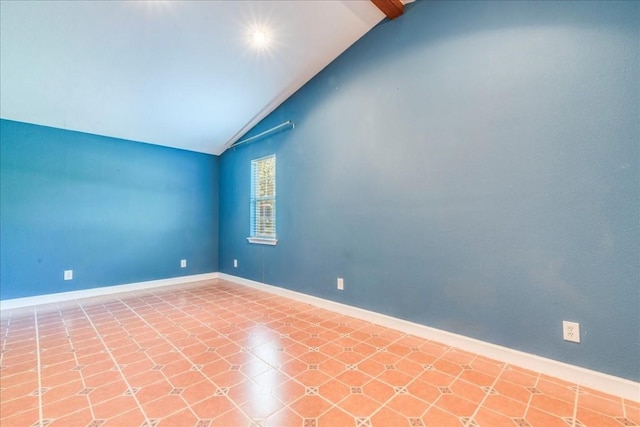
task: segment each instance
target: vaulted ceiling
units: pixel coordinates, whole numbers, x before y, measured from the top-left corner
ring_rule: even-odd
[[[222,1],[157,1],[0,1],[0,117],[7,119],[215,154],[223,151],[385,17],[394,18],[403,7],[402,0]]]

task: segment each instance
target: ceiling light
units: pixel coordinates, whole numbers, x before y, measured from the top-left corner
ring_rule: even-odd
[[[249,30],[249,42],[251,46],[257,49],[265,49],[269,47],[271,40],[270,33],[263,28],[255,27]]]

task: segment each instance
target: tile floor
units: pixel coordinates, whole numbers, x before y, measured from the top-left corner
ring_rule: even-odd
[[[640,404],[591,390],[550,377],[285,298],[216,280],[187,285],[3,312],[1,317],[0,426],[126,427],[179,426],[369,427],[460,426],[640,426]]]

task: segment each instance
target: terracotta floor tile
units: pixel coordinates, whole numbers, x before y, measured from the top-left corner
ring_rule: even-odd
[[[353,351],[342,351],[332,356],[336,359],[345,364],[358,364],[363,362],[368,359],[360,354]]]
[[[382,408],[370,417],[371,425],[374,426],[410,426],[408,418],[390,409],[386,408]]]
[[[335,377],[340,381],[349,386],[362,386],[371,380],[372,380],[372,377],[363,372],[356,370],[348,370]]]
[[[339,381],[334,379],[332,379],[326,382],[318,388],[318,394],[327,400],[333,403],[337,403],[344,399],[348,395],[350,394],[350,387]]]
[[[0,313],[0,340],[4,340],[0,378],[0,424],[30,426],[38,420],[38,404],[42,400],[45,419],[54,424],[86,427],[91,421],[89,406],[103,426],[141,426],[145,418],[157,425],[195,426],[199,422],[213,426],[302,426],[305,420],[318,426],[461,426],[463,420],[490,427],[514,424],[523,417],[531,426],[567,426],[564,417],[571,422],[577,397],[578,421],[587,426],[621,425],[640,421],[640,403],[628,401],[544,375],[313,306],[218,280],[114,295],[37,307],[37,330],[33,308]],[[40,344],[40,366],[34,349]],[[43,387],[41,399],[34,392]]]
[[[441,393],[438,387],[434,385],[426,383],[418,379],[415,380],[407,386],[408,392],[415,397],[419,398],[428,403],[433,403],[440,397]]]
[[[534,407],[540,410],[562,417],[567,417],[573,414],[574,405],[564,400],[558,399],[545,394],[534,394],[531,401],[530,406]]]
[[[427,369],[422,373],[418,375],[418,379],[419,379],[428,384],[431,384],[435,386],[447,386],[453,383],[455,379],[455,377],[440,371],[433,369]]]
[[[295,401],[301,397],[305,395],[305,387],[296,381],[291,379],[275,387],[272,392],[275,397],[279,398],[283,402],[287,404]]]
[[[391,408],[403,416],[408,417],[419,418],[431,405],[431,404],[417,398],[408,394],[398,394],[391,399],[387,404],[386,407]]]
[[[235,407],[233,403],[225,396],[220,396],[214,395],[190,407],[199,419],[213,419],[226,412],[229,411]]]
[[[590,410],[613,417],[624,417],[624,411],[623,402],[621,398],[614,400],[585,392],[585,393],[578,393],[578,407]]]
[[[318,370],[325,373],[331,377],[336,377],[347,369],[346,364],[343,363],[332,358],[330,358],[325,361],[319,364]],[[366,372],[358,365],[359,369],[364,372]]]
[[[461,379],[458,379],[448,386],[451,391],[457,395],[466,399],[474,403],[479,403],[483,400],[487,393],[484,389],[479,386]]]
[[[578,407],[576,418],[583,424],[586,426],[609,427],[620,427],[625,425],[617,420],[616,418],[620,419],[625,418],[621,416],[615,417],[615,418],[598,412],[587,409],[583,407]]]
[[[409,384],[409,383],[413,381],[414,377],[405,374],[396,370],[386,370],[376,377],[381,381],[394,386],[405,386]]]
[[[532,427],[567,427],[567,424],[560,418],[556,416],[546,412],[530,407],[527,412],[527,414],[524,419],[529,422]]]
[[[49,388],[42,396],[42,404],[47,405],[56,401],[70,397],[76,394],[85,388],[82,382],[79,379],[78,381],[74,381],[63,384],[64,385]],[[43,381],[43,386],[47,387],[46,385]]]
[[[10,401],[14,399],[20,398],[30,394],[38,389],[38,383],[36,379],[30,381],[24,382],[14,386],[10,386],[6,385],[3,377],[3,380],[0,384],[0,386],[8,388],[0,389],[0,402],[6,402]]]
[[[284,407],[284,404],[274,396],[266,395],[256,396],[239,406],[243,413],[253,419],[257,418],[260,419],[264,419],[276,412]]]
[[[375,360],[383,364],[395,364],[403,358],[395,354],[387,351],[383,347],[381,349],[372,355],[371,354],[371,359]]]
[[[179,356],[175,356],[173,359],[174,361],[168,363],[164,365],[164,366],[161,370],[163,374],[170,378],[176,375],[181,374],[185,372],[189,372],[192,367],[192,363]]]
[[[229,388],[226,395],[237,405],[242,405],[248,402],[259,400],[263,398],[270,398],[274,397],[273,390],[271,387],[263,387],[248,379],[241,383]]]
[[[26,383],[30,384],[37,383],[38,379],[38,375],[36,371],[31,371],[23,372],[8,376],[5,376],[0,370],[1,379],[1,383],[3,390],[6,390]]]
[[[452,414],[441,409],[437,407],[433,406],[423,415],[421,419],[426,427],[461,427],[461,423],[459,417]]]
[[[338,406],[347,413],[357,417],[370,417],[374,412],[380,408],[380,403],[362,394],[351,394],[339,403]]]
[[[492,386],[498,393],[502,395],[518,401],[527,405],[531,397],[531,391],[521,386],[502,379],[500,379]]]
[[[88,408],[86,408],[65,416],[56,419],[46,427],[86,427],[94,420],[93,416]]]
[[[190,405],[200,402],[209,397],[214,395],[218,387],[212,384],[208,381],[201,381],[201,382],[187,386],[183,391],[181,395],[184,400]],[[161,382],[156,385],[156,387],[162,387],[166,395],[172,390],[168,383]],[[138,392],[136,395],[141,404],[144,404]],[[149,391],[149,395],[160,394],[160,392],[154,393]],[[154,387],[152,385],[147,387]]]
[[[298,427],[303,426],[306,421],[296,413],[285,407],[284,409],[269,417],[261,426],[266,427]],[[251,427],[253,427],[254,423]]]
[[[548,377],[544,378],[541,376],[536,386],[536,388],[545,394],[551,395],[555,398],[563,400],[574,404],[577,392],[572,388],[573,384],[553,380]]]
[[[478,405],[463,398],[459,396],[452,394],[444,394],[435,402],[435,406],[457,416],[462,417],[468,417],[472,416],[476,409]]]
[[[165,376],[161,372],[152,370],[150,371],[142,372],[136,375],[130,376],[127,377],[127,382],[133,387],[142,387],[161,381],[165,380]]]
[[[84,365],[84,367],[80,370],[85,377],[89,377],[113,369],[115,365],[110,357],[106,357],[105,360]]]
[[[83,395],[73,395],[56,401],[52,403],[44,404],[43,402],[43,418],[52,419],[60,418],[75,412],[81,409],[88,408],[89,404],[87,397]]]
[[[243,373],[238,370],[229,370],[215,376],[210,380],[221,387],[231,387],[244,381],[248,379]]]
[[[106,371],[95,374],[89,377],[83,376],[83,380],[86,387],[92,388],[96,388],[106,384],[110,384],[114,382],[122,381],[122,377],[120,372],[111,370],[110,371]]]
[[[478,355],[469,363],[474,369],[494,377],[499,376],[501,372],[505,370],[505,364],[495,360],[483,357],[483,356]]]
[[[7,410],[0,410],[0,424],[4,427],[20,427],[31,426],[39,421],[39,412],[37,408],[32,408],[32,409],[25,411],[9,414]]]
[[[164,380],[162,380],[155,383],[147,385],[140,387],[136,387],[136,391],[135,395],[136,399],[140,404],[145,405],[148,403],[168,395],[174,388],[172,384]],[[90,398],[93,398],[93,393],[91,393]],[[126,392],[126,386],[125,389]]]
[[[190,409],[185,409],[167,417],[160,420],[156,427],[172,427],[189,426],[187,427],[196,426],[198,419],[193,413]]]
[[[117,412],[111,415],[101,427],[106,427],[141,426],[145,418],[139,409],[135,409],[125,412]]]
[[[523,418],[527,409],[527,405],[513,399],[498,394],[496,395],[488,395],[482,406],[494,412],[513,418]]]
[[[170,376],[169,381],[174,387],[179,388],[183,388],[188,386],[192,384],[198,383],[206,379],[206,376],[201,373],[200,371],[191,370],[171,377]]]
[[[210,361],[202,365],[201,372],[209,377],[212,377],[228,370],[229,370],[232,365],[227,361],[216,355]],[[156,361],[156,363],[162,366],[162,364],[167,362]]]
[[[148,418],[155,419],[161,419],[180,411],[187,409],[187,406],[183,399],[178,395],[168,395],[152,401],[144,405],[143,409]]]
[[[332,357],[336,357],[336,356],[344,351],[344,347],[339,346],[334,343],[329,343],[320,347],[320,351],[328,356]],[[359,354],[358,357],[360,357]]]
[[[512,418],[500,413],[495,412],[489,409],[484,408],[480,408],[478,412],[473,416],[474,421],[480,426],[503,427],[514,427],[515,424]]]
[[[460,378],[480,386],[491,386],[495,380],[495,376],[488,375],[484,373],[474,369],[468,370],[463,370],[461,374],[460,373]]]
[[[434,368],[438,370],[454,377],[459,375],[463,370],[462,366],[460,364],[444,359],[439,359],[433,363]]]
[[[406,359],[402,359],[395,364],[396,367],[399,371],[412,377],[416,377],[419,374],[423,372],[423,366],[415,362],[405,358]]]
[[[318,370],[308,370],[301,373],[295,377],[296,381],[297,381],[306,386],[319,386],[323,384],[328,381],[331,377],[322,372]],[[340,375],[338,378],[342,380]]]
[[[625,417],[630,420],[631,420],[637,424],[640,425],[640,404],[625,400]]]
[[[123,375],[127,376],[132,375],[149,370],[156,365],[152,360],[148,359],[145,354],[141,352],[137,352],[132,354],[139,359],[135,360],[130,360],[126,362],[120,358],[117,359],[118,364],[123,366],[122,370]]]
[[[536,373],[525,369],[512,366],[509,366],[509,369],[504,370],[499,377],[501,381],[502,380],[524,387],[534,387],[536,384],[539,376],[540,375]]]
[[[290,377],[280,370],[276,368],[270,368],[269,370],[255,377],[251,378],[251,380],[262,387],[275,388],[289,381]]]
[[[331,405],[328,401],[316,395],[307,395],[303,396],[293,403],[288,406],[303,418],[317,418],[329,409]]]
[[[337,408],[332,408],[320,417],[318,419],[318,426],[325,427],[338,427],[355,426],[355,422],[354,417],[341,410]],[[295,427],[302,426],[301,422]]]
[[[29,395],[17,398],[7,402],[0,402],[0,413],[2,417],[10,417],[16,414],[23,412],[30,411],[38,408],[39,402],[38,397],[30,394]]]
[[[131,396],[120,396],[105,402],[91,406],[96,419],[108,419],[118,414],[130,411],[130,410],[138,408],[136,401]]]

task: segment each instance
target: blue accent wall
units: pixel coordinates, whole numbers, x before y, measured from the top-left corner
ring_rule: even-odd
[[[460,334],[629,379],[640,380],[640,193],[639,189],[640,105],[640,2],[505,2],[419,1],[408,6],[404,16],[377,26],[251,131],[255,134],[287,120],[295,121],[296,129],[225,152],[220,161],[220,271],[372,310]],[[277,247],[248,244],[250,159],[277,154]],[[562,341],[561,320],[581,322],[582,344]],[[336,277],[345,278],[345,291],[336,291]]]
[[[219,158],[215,156],[5,120],[0,120],[0,127],[0,251],[0,298],[8,299],[218,271],[218,216]],[[73,269],[73,281],[63,281],[63,270]],[[180,268],[180,259],[187,259],[187,268]]]

